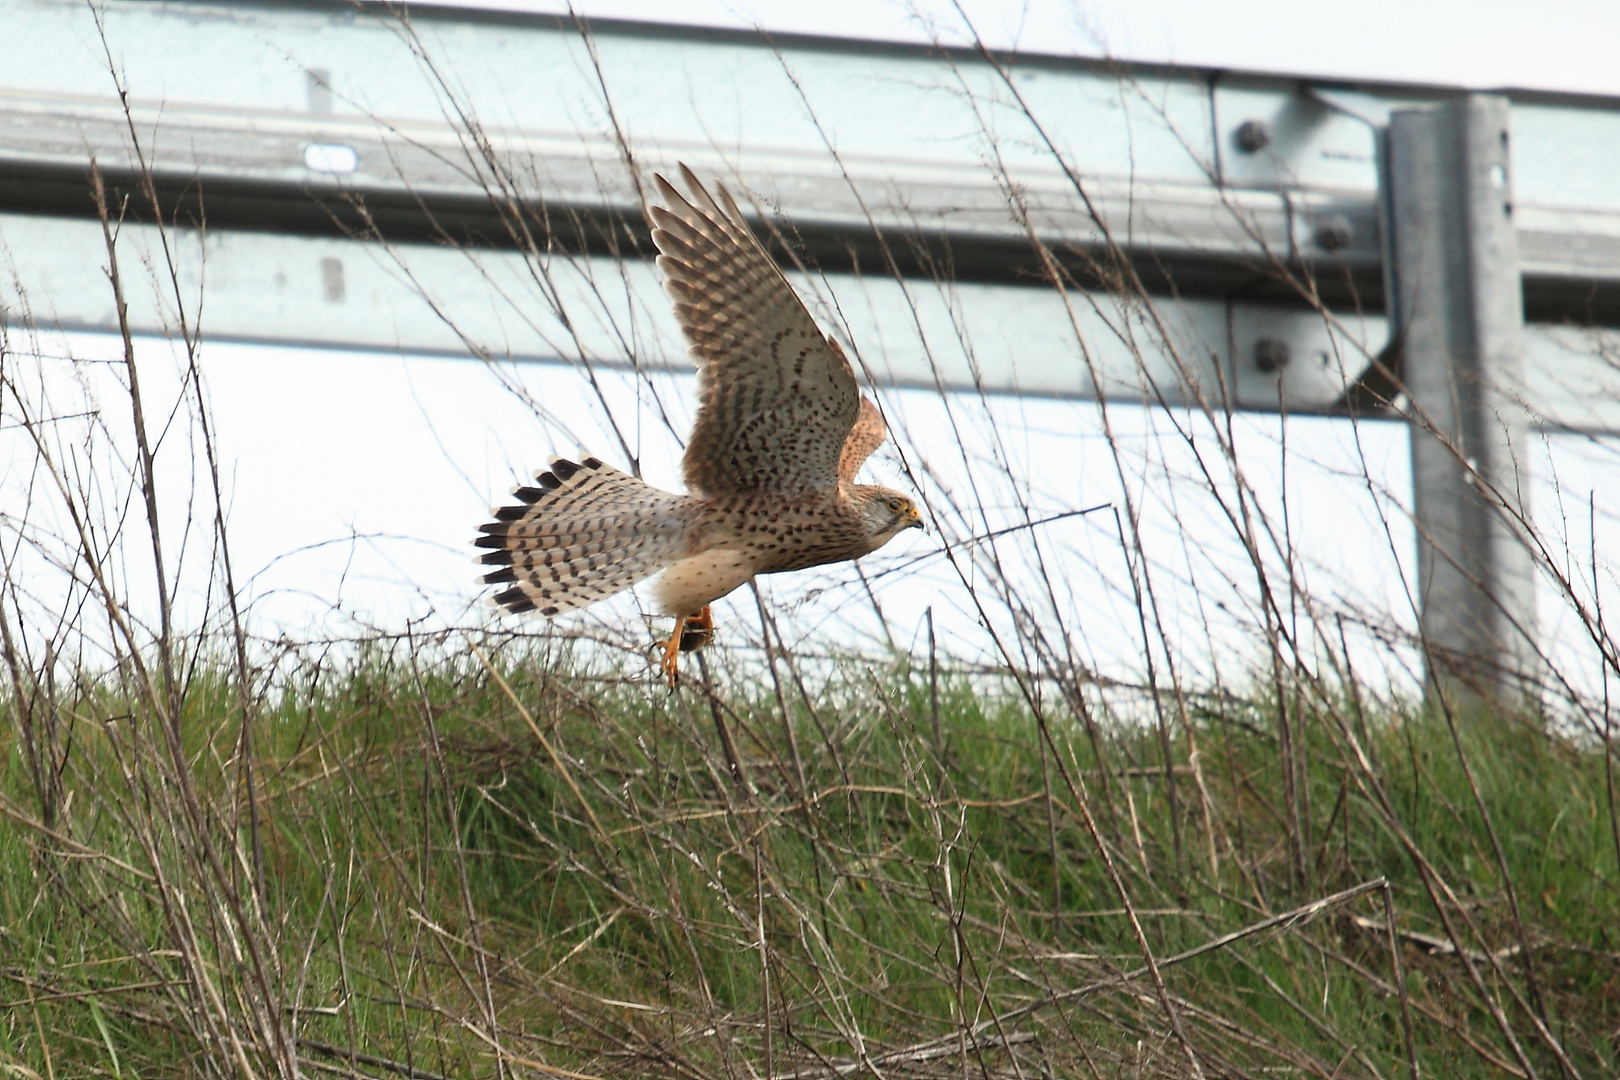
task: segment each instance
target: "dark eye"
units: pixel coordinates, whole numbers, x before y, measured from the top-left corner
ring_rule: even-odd
[[[904,500],[896,497],[887,500],[887,505],[890,510],[895,513],[899,513],[903,510],[905,505]]]

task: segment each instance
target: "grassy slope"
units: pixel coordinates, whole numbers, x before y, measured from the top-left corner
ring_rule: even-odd
[[[1602,756],[1495,717],[1466,721],[1460,751],[1444,721],[1287,705],[1304,750],[1303,839],[1291,843],[1273,702],[1207,704],[1174,740],[1168,778],[1158,731],[1094,716],[1105,737],[1060,705],[1043,710],[1052,746],[1017,693],[854,663],[805,692],[791,675],[678,693],[514,659],[506,672],[555,759],[501,689],[466,655],[423,672],[406,658],[299,676],[255,710],[255,834],[236,748],[240,707],[224,679],[198,679],[186,699],[187,760],[243,890],[257,861],[275,988],[314,1068],[352,1047],[360,1075],[496,1075],[498,1044],[521,1076],[524,1058],[590,1075],[763,1076],[870,1058],[885,1075],[1185,1075],[1188,1067],[1151,980],[1107,981],[1142,962],[1129,918],[1068,784],[1079,786],[1156,958],[1381,875],[1390,878],[1403,932],[1446,938],[1431,891],[1475,958],[1477,984],[1463,962],[1406,937],[1401,952],[1418,1050],[1428,1076],[1502,1075],[1522,1068],[1480,985],[1540,1076],[1561,1069],[1537,1016],[1584,1077],[1620,1071],[1620,884]],[[177,960],[164,904],[140,877],[85,852],[112,852],[136,871],[188,874],[185,830],[165,829],[162,752],[141,756],[142,708],[105,681],[59,702],[52,838],[14,820],[46,818],[22,739],[13,739],[2,784],[13,820],[0,825],[0,961],[6,973],[0,1059],[43,1075],[207,1075],[196,1029],[181,1016],[199,992]],[[1185,1035],[1213,1075],[1286,1066],[1298,1075],[1401,1076],[1406,1058],[1381,894],[1375,891],[1297,925],[1255,935],[1162,972]],[[223,987],[253,986],[228,975],[243,946],[218,929],[203,935]],[[1522,937],[1499,866],[1498,846],[1522,917]],[[1358,768],[1346,732],[1356,734],[1373,769]],[[956,1035],[980,1023],[977,1049]]]

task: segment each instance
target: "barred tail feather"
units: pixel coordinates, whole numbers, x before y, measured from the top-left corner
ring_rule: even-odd
[[[481,526],[476,546],[488,549],[479,561],[499,568],[483,576],[484,583],[510,585],[492,599],[511,613],[533,611],[549,617],[619,593],[677,560],[684,549],[686,531],[692,517],[693,499],[661,491],[592,457],[578,463],[559,458],[552,461],[550,470],[536,474],[536,484],[514,490],[520,504],[494,510],[495,521]]]

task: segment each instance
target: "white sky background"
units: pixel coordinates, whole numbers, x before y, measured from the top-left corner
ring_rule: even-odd
[[[579,382],[556,368],[526,367],[524,382],[567,427],[541,422],[479,366],[462,362],[209,344],[204,369],[223,450],[238,582],[248,582],[257,630],[306,637],[349,634],[366,626],[500,624],[481,604],[468,542],[489,505],[553,453],[571,454],[582,447],[622,466],[599,409]],[[990,45],[1044,52],[1480,87],[1516,86],[1620,94],[1620,3],[1525,4],[1417,0],[1339,4],[1133,0],[1129,3],[963,4]],[[1414,623],[1399,569],[1412,561],[1411,529],[1360,473],[1407,500],[1406,431],[1397,425],[1290,420],[1285,486],[1280,421],[1255,414],[1236,423],[1248,478],[1277,511],[1286,492],[1292,543],[1303,555],[1312,590]],[[1197,496],[1191,459],[1167,423],[1136,409],[1113,410],[1118,435],[1140,453],[1145,542],[1160,568],[1170,627],[1190,671],[1208,674],[1211,652],[1239,671],[1255,656],[1214,589],[1193,589],[1190,578],[1241,572],[1240,553],[1208,501]],[[967,592],[936,556],[938,536],[910,534],[864,564],[885,619],[879,624],[864,587],[843,571],[770,581],[800,635],[832,628],[861,646],[878,643],[885,628],[901,648],[919,647],[930,607],[943,646],[965,657],[992,656]],[[1033,517],[1118,500],[1118,485],[1094,404],[1002,399],[961,409],[968,459],[939,459],[940,483],[961,490],[964,476],[993,470],[996,432],[1014,475],[1032,480],[1026,492],[1004,486],[990,494],[998,520],[1008,520],[1014,497],[1028,497]],[[1052,560],[1057,580],[1025,575],[1031,597],[1053,584],[1082,658],[1120,677],[1140,675],[1140,630],[1110,513],[1010,539],[1003,558]],[[949,3],[651,3],[604,0],[579,5],[589,15],[909,40],[962,40],[960,15]],[[1538,514],[1566,529],[1572,551],[1586,550],[1586,493],[1620,490],[1620,471],[1609,448],[1560,439],[1538,455]],[[626,380],[609,379],[614,414],[632,418],[647,480],[676,489],[677,442],[639,402],[646,397]],[[910,392],[884,399],[906,448],[939,444],[951,407],[929,394]],[[630,603],[596,609],[573,624],[625,639],[646,636]],[[690,380],[673,379],[661,394],[681,435],[689,418]],[[753,598],[744,590],[721,618],[754,624]],[[878,479],[907,487],[892,451],[874,462]],[[1573,640],[1568,622],[1544,605],[1549,632]],[[555,3],[461,4],[556,12]],[[78,352],[108,353],[107,340],[78,339]]]
[[[1364,0],[1353,4],[1306,0],[961,0],[959,7],[945,0],[581,0],[573,9],[593,17],[634,19],[908,41],[928,41],[932,30],[944,43],[970,42],[962,14],[988,45],[1041,53],[1092,56],[1281,73],[1490,88],[1529,88],[1620,95],[1620,5],[1607,0]],[[528,0],[445,0],[451,6],[566,13],[568,4]]]

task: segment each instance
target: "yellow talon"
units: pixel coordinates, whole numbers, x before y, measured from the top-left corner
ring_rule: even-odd
[[[672,689],[678,684],[678,657],[681,652],[691,652],[705,647],[713,641],[715,631],[710,607],[706,605],[693,616],[677,616],[670,638],[659,644],[663,651],[661,670]]]
[[[679,682],[678,661],[683,631],[688,620],[687,616],[677,616],[672,634],[667,642],[661,643],[663,650],[661,669],[671,689],[675,688]]]

